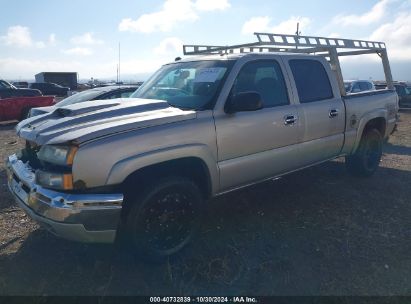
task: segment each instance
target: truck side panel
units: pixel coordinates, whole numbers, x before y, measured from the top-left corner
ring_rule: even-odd
[[[83,181],[87,183],[87,187],[96,187],[104,185],[113,185],[120,184],[132,173],[147,166],[165,161],[189,157],[196,157],[200,159],[207,165],[211,179],[213,193],[217,192],[219,180],[217,165],[217,152],[214,122],[210,111],[198,112],[198,118],[182,122],[172,123],[131,132],[117,134],[86,143],[80,146],[73,165],[74,181]],[[105,156],[98,159],[98,165],[89,170],[90,159],[94,159],[96,155],[101,155]]]
[[[382,136],[386,139],[392,132],[396,123],[396,116],[398,109],[398,97],[395,91],[387,90],[381,90],[379,91],[367,92],[349,95],[343,98],[346,105],[346,139],[342,153],[347,154],[354,153],[360,142],[364,129],[369,122],[374,119],[380,119],[384,124],[382,129],[384,130]]]

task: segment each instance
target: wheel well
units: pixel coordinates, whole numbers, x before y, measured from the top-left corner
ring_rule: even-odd
[[[367,130],[372,129],[377,129],[380,133],[382,137],[385,137],[386,126],[386,122],[385,118],[381,117],[377,117],[379,118],[375,118],[369,121],[364,128],[363,135]]]
[[[142,168],[134,172],[127,177],[123,183],[124,191],[128,191],[133,188],[135,189],[137,184],[139,188],[143,188],[149,184],[154,182],[160,178],[171,176],[176,176],[185,177],[195,182],[200,189],[204,197],[207,198],[211,196],[211,184],[210,175],[206,164],[200,158],[194,157],[186,157],[188,158],[183,158],[159,163]]]

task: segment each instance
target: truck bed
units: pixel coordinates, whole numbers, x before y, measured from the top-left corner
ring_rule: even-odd
[[[358,145],[362,131],[367,121],[371,120],[375,117],[384,117],[387,126],[382,135],[385,139],[391,134],[396,124],[398,108],[398,96],[395,90],[383,89],[385,90],[368,91],[347,95],[342,97],[346,108],[346,134],[345,143],[343,149],[343,153],[349,153]]]

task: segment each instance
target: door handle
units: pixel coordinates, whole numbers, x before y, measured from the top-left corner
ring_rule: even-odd
[[[284,118],[284,124],[287,125],[294,125],[298,119],[298,117],[294,115],[290,114],[289,115],[285,115]]]
[[[333,118],[338,116],[339,112],[338,109],[331,109],[329,113],[329,118]]]

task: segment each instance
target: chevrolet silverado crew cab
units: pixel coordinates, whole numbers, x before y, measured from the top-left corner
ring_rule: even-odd
[[[19,136],[27,141],[25,149],[8,157],[8,185],[18,204],[34,219],[51,232],[64,238],[86,242],[114,242],[120,235],[139,253],[151,258],[161,258],[175,253],[187,244],[195,232],[203,206],[209,198],[339,157],[345,156],[347,168],[354,175],[367,177],[373,175],[379,166],[383,140],[389,136],[395,125],[399,98],[393,89],[390,68],[384,43],[310,37],[278,35],[284,39],[280,43],[274,34],[256,34],[259,41],[251,44],[229,47],[207,46],[184,46],[185,55],[200,55],[164,65],[127,100],[118,99],[86,102],[56,109],[52,112],[24,120],[16,128]],[[389,89],[346,95],[338,59],[338,55],[369,53],[374,51],[381,56]],[[339,54],[337,49],[353,49]]]

